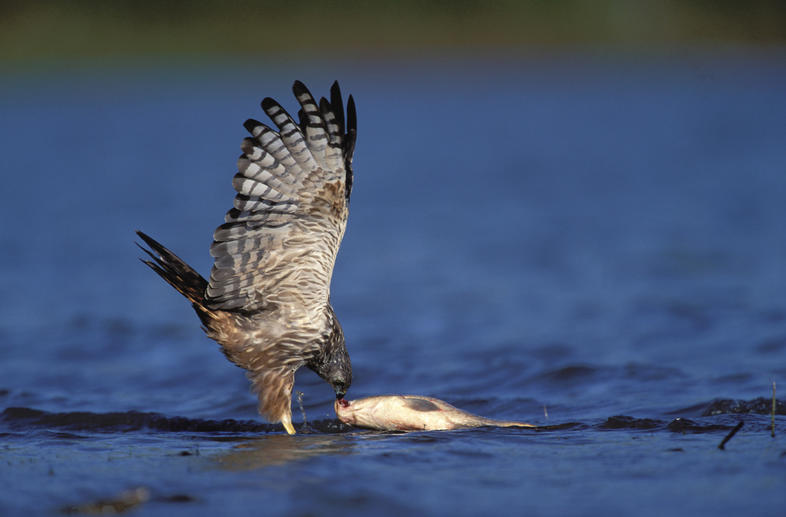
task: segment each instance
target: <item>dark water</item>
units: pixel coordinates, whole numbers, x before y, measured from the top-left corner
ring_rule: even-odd
[[[476,515],[480,510],[507,514],[776,515],[786,502],[786,412],[780,402],[772,439],[770,425],[772,381],[786,393],[786,71],[783,53],[732,52],[721,55],[605,59],[574,57],[552,59],[322,64],[240,63],[183,66],[47,69],[5,76],[0,88],[0,165],[3,175],[0,244],[0,507],[2,515],[97,511],[104,507],[146,515],[249,513],[305,515],[351,513]],[[544,427],[390,434],[350,429],[334,420],[331,389],[307,371],[297,376],[308,424],[293,438],[259,419],[245,379],[202,334],[188,304],[137,261],[133,230],[144,229],[207,274],[211,233],[234,197],[230,184],[245,117],[263,117],[256,103],[269,94],[294,107],[288,85],[299,77],[321,96],[335,77],[358,101],[360,127],[351,219],[333,280],[333,301],[347,336],[356,376],[349,397],[402,392],[436,396],[485,417],[526,420]],[[740,420],[744,427],[719,451],[718,444]]]

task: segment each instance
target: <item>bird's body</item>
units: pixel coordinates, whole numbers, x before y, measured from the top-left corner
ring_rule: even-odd
[[[332,385],[340,399],[351,383],[351,367],[342,329],[330,303],[330,283],[335,260],[346,226],[352,182],[352,158],[357,129],[353,98],[348,98],[346,126],[343,104],[337,82],[332,87],[330,100],[322,98],[318,105],[304,84],[296,81],[293,90],[301,106],[298,125],[276,101],[266,97],[261,106],[278,128],[278,132],[253,119],[244,124],[252,136],[243,140],[233,185],[237,192],[232,209],[227,212],[224,223],[216,229],[210,251],[215,261],[208,281],[153,238],[137,232],[153,251],[144,250],[154,259],[145,262],[191,302],[209,337],[219,343],[228,360],[245,369],[259,398],[259,412],[271,421],[281,421],[288,433],[295,433],[291,421],[291,397],[295,371],[305,364]]]

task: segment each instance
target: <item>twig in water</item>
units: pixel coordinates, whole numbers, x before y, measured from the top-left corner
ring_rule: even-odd
[[[743,421],[739,421],[737,425],[729,432],[719,445],[718,447],[721,451],[725,449],[725,444],[742,428],[744,423]]]
[[[776,383],[774,380],[772,383],[772,398],[771,421],[771,435],[774,439],[775,435],[775,423],[776,401]]]
[[[306,414],[303,404],[303,401],[304,393],[300,391],[296,391],[297,397],[297,401],[302,415],[303,421],[303,428],[307,427],[307,423]]]

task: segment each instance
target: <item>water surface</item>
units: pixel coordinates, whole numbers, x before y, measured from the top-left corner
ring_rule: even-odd
[[[78,68],[4,77],[0,99],[2,190],[0,354],[0,509],[4,515],[87,511],[98,501],[118,501],[126,491],[141,489],[126,507],[141,514],[254,512],[327,515],[343,513],[476,515],[479,509],[520,514],[670,513],[772,515],[786,503],[786,421],[778,405],[774,440],[770,435],[771,382],[786,386],[786,69],[782,55],[751,52],[647,59],[566,57],[544,59],[365,64],[216,63],[190,67]],[[231,179],[246,117],[263,118],[257,102],[269,94],[295,112],[289,85],[297,77],[322,96],[336,77],[358,102],[359,128],[351,218],[333,279],[332,300],[346,333],[355,373],[349,397],[401,392],[430,395],[486,417],[532,421],[542,429],[487,429],[397,434],[352,430],[334,420],[331,389],[308,371],[297,374],[307,422],[293,438],[258,419],[246,379],[201,332],[189,304],[137,261],[133,230],[142,228],[207,275],[211,234],[232,202]],[[719,451],[718,444],[740,420],[744,427]]]

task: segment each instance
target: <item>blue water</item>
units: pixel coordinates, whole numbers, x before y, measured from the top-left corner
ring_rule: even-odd
[[[769,408],[773,380],[786,393],[786,70],[783,52],[741,51],[713,55],[587,57],[579,55],[547,58],[319,63],[312,61],[56,67],[7,72],[0,86],[0,218],[0,513],[32,515],[74,510],[140,487],[148,495],[129,511],[142,515],[258,513],[271,514],[504,514],[775,515],[786,505],[786,410],[780,404],[772,439]],[[210,236],[234,198],[231,182],[246,117],[264,118],[257,102],[269,94],[295,112],[290,86],[297,77],[322,96],[336,77],[358,103],[359,131],[350,221],[332,283],[332,300],[345,331],[355,371],[349,398],[388,393],[429,394],[486,417],[532,421],[540,430],[488,429],[390,434],[350,429],[334,420],[332,389],[307,370],[297,375],[307,423],[294,438],[258,419],[246,379],[201,332],[189,304],[137,261],[133,230],[141,229],[163,242],[205,275],[210,269]],[[745,424],[721,452],[717,445],[740,420]]]

